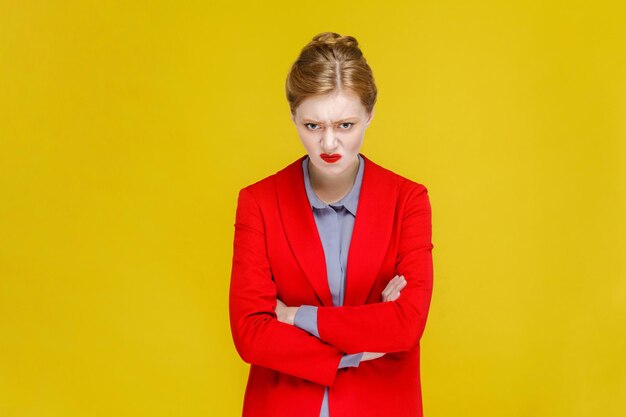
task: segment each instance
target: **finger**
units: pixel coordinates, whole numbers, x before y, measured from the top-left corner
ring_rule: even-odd
[[[385,301],[394,301],[399,298],[401,290],[407,285],[406,281],[403,281],[399,283],[392,289],[390,289],[386,295],[387,300]]]
[[[389,281],[382,293],[386,296],[388,296],[393,290],[394,286],[399,282],[400,278],[397,274],[396,276]]]
[[[390,286],[388,285],[393,285],[399,281],[401,276],[397,275],[395,276],[389,281],[387,285]]]
[[[384,301],[387,297],[388,297],[390,289],[389,286],[389,284],[387,284],[387,285],[383,290],[381,293],[381,296]]]
[[[400,296],[400,292],[396,291],[397,292],[392,293],[390,297],[389,296],[389,301],[393,301],[397,300]]]
[[[398,283],[398,284],[396,288],[401,289],[405,287],[406,287],[407,281],[406,283],[406,279],[402,278]]]
[[[402,282],[403,278],[403,276],[401,275],[396,275],[394,278],[393,282],[394,284],[395,285],[401,282]]]
[[[395,287],[395,290],[399,291],[407,285],[407,281],[403,278],[405,277],[401,277],[401,278],[398,282]]]
[[[392,280],[391,279],[384,290],[383,289],[382,295],[383,301],[391,301],[390,297],[394,292],[398,292],[402,290],[407,284],[407,282],[403,275],[396,275]]]
[[[399,278],[398,280],[391,285],[389,285],[389,287],[387,291],[388,296],[397,291],[399,291],[406,285],[406,281],[403,280],[403,278]]]
[[[393,287],[392,286],[388,286],[383,292],[383,301],[389,301],[389,297],[393,291]]]

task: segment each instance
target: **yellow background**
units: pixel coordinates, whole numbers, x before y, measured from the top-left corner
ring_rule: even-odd
[[[278,170],[305,153],[290,120],[283,79],[300,50],[318,31],[355,35],[375,73],[380,98],[362,152],[377,163],[428,186],[433,212],[435,287],[429,320],[422,344],[422,377],[426,416],[623,416],[626,393],[626,12],[620,1],[556,1],[252,2],[0,1],[0,417],[53,416],[239,416],[248,368],[234,350],[228,323],[228,290],[237,190]]]

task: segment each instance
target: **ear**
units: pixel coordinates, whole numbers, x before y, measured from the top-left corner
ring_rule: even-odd
[[[369,117],[366,123],[366,128],[370,124],[374,116],[375,108],[375,106],[370,113]]]
[[[294,114],[290,112],[290,116],[292,121],[293,121],[294,125],[295,123],[296,125],[295,116]]]

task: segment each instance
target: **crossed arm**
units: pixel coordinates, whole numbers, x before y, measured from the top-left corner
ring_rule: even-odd
[[[410,194],[403,220],[396,272],[406,277],[406,284],[401,297],[396,300],[359,306],[315,307],[318,337],[312,337],[295,326],[279,321],[276,314],[277,290],[272,278],[265,247],[264,225],[259,207],[250,191],[244,187],[239,193],[235,227],[234,249],[229,300],[230,321],[235,347],[244,361],[267,367],[332,387],[338,368],[365,352],[389,352],[409,350],[419,342],[424,329],[432,292],[431,213],[426,187],[418,184]]]
[[[317,306],[305,305],[298,307],[287,307],[281,300],[277,300],[276,312],[278,320],[295,326],[308,332],[312,335],[319,338],[319,333],[317,321]],[[384,355],[384,353],[372,352],[361,352],[352,354],[344,354],[339,366],[339,368],[348,367],[358,367],[361,361],[376,359]],[[406,284],[404,277],[396,275],[387,285],[382,292],[382,301],[394,301],[400,296],[400,292]]]

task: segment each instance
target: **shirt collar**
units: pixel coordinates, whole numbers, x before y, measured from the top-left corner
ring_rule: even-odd
[[[358,155],[359,165],[356,177],[353,185],[349,192],[340,200],[334,203],[330,204],[334,207],[338,207],[343,206],[356,217],[356,214],[362,181],[364,168],[364,161],[360,153]],[[310,204],[313,208],[322,209],[330,206],[321,200],[320,200],[313,190],[310,181],[308,167],[309,155],[303,159],[302,165],[304,177],[305,189]]]

